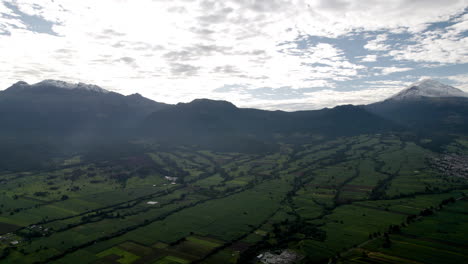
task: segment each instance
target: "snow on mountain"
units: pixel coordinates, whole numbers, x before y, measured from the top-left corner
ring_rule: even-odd
[[[468,97],[468,93],[466,93],[461,90],[451,86],[443,84],[437,81],[430,79],[426,79],[419,82],[413,84],[401,91],[395,95],[389,98],[389,100],[397,100],[414,99],[424,97]]]
[[[33,87],[40,87],[49,86],[66,89],[80,89],[98,92],[105,93],[110,92],[96,85],[81,83],[83,82],[75,83],[70,83],[58,80],[54,80],[48,79],[32,85],[30,86]]]
[[[96,85],[81,83],[82,82],[76,83],[70,83],[58,80],[54,80],[48,79],[42,81],[35,84],[30,85],[24,81],[20,81],[11,86],[10,88],[15,89],[25,89],[38,88],[51,87],[65,89],[79,89],[97,92],[102,93],[109,93],[109,91],[102,88]]]

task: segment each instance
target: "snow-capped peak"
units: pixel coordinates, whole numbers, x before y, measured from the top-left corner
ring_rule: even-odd
[[[65,89],[80,89],[98,92],[105,93],[110,92],[96,85],[81,83],[83,82],[75,83],[70,83],[58,80],[54,80],[48,79],[32,85],[30,86],[34,88],[37,87],[41,87],[48,86]]]
[[[404,89],[395,95],[389,98],[391,100],[397,100],[414,99],[424,97],[468,97],[468,93],[466,93],[461,90],[451,86],[443,84],[437,81],[430,79],[426,79],[419,82],[415,83]]]

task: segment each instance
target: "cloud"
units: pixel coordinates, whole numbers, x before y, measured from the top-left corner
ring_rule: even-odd
[[[385,42],[388,38],[388,35],[386,34],[380,34],[374,39],[368,42],[364,47],[365,48],[369,50],[376,51],[385,51],[391,48],[390,47],[390,46],[385,44]]]
[[[137,68],[138,66],[136,62],[136,59],[131,57],[125,56],[123,57],[122,57],[116,60],[116,62],[120,62],[132,67],[133,68]],[[106,59],[102,60],[105,61],[106,61]]]
[[[0,20],[1,25],[0,29],[0,33],[3,33],[5,35],[10,35],[12,30],[17,29],[26,29],[38,33],[43,33],[47,34],[56,35],[57,33],[53,30],[53,26],[57,23],[52,21],[48,20],[41,16],[35,14],[31,15],[23,11],[26,6],[21,6],[21,9],[15,2],[4,2],[0,8],[0,13],[3,18],[7,18],[9,21],[2,23],[4,21]],[[35,10],[40,10],[43,9],[39,6],[36,6],[32,5],[34,6],[29,6]]]
[[[375,67],[375,69],[377,69],[381,70],[381,74],[384,75],[388,75],[393,73],[402,72],[413,70],[413,68],[403,67]]]
[[[175,75],[193,76],[197,74],[200,68],[200,67],[195,66],[187,64],[175,63],[171,64],[172,68],[171,69],[171,73]]]
[[[468,37],[467,33],[468,27],[468,17],[466,14],[456,20],[458,22],[444,28],[439,28],[432,30],[428,30],[420,34],[413,36],[410,40],[412,44],[405,45],[401,48],[390,51],[389,54],[398,60],[405,60],[419,62],[433,62],[450,64],[459,63],[457,64],[468,63]]]
[[[454,81],[453,86],[454,86],[468,93],[468,74],[457,74],[459,75],[448,76],[447,79]]]
[[[216,73],[231,74],[241,73],[240,72],[240,71],[236,66],[232,65],[224,65],[222,66],[217,66],[212,70]]]
[[[466,31],[467,27],[466,0],[446,0],[442,6],[437,0],[418,1],[412,0],[385,1],[381,0],[198,0],[150,0],[128,1],[118,0],[82,1],[48,0],[4,0],[0,4],[0,86],[6,88],[21,78],[31,83],[46,79],[58,78],[66,81],[94,83],[108,89],[128,94],[137,92],[156,100],[172,103],[203,97],[236,100],[254,105],[287,105],[283,98],[301,105],[300,96],[311,99],[314,105],[325,105],[309,98],[320,94],[358,98],[353,92],[341,93],[336,89],[369,90],[370,84],[365,82],[377,78],[393,78],[394,73],[431,67],[436,70],[440,65],[465,63],[467,59]],[[235,84],[230,92],[216,92],[218,88]],[[336,100],[323,99],[333,105]],[[386,93],[384,89],[373,92]],[[312,36],[318,40],[309,42]],[[445,25],[436,27],[435,22]]]
[[[175,51],[171,51],[163,55],[164,58],[171,62],[175,61],[179,61],[198,60],[202,57],[206,57],[215,55],[217,53],[222,54],[226,54],[232,48],[228,47],[224,47],[215,45],[210,45],[196,44],[196,45],[185,47],[179,50]]]
[[[356,91],[347,91],[323,90],[304,94],[301,98],[296,98],[277,101],[272,102],[271,100],[244,100],[235,104],[241,107],[248,107],[261,108],[271,110],[281,109],[287,111],[294,111],[306,109],[321,109],[327,107],[333,107],[339,105],[351,104],[358,105],[372,103],[383,100],[395,94],[402,88],[391,85],[380,85],[380,87],[360,90]]]
[[[369,54],[365,56],[360,60],[363,62],[376,62],[377,60],[377,55],[373,54]]]
[[[117,36],[124,36],[127,34],[119,32],[118,32],[113,29],[104,29],[102,32],[102,34],[106,35]]]

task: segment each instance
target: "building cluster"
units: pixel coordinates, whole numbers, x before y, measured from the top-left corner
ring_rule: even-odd
[[[1,235],[0,238],[0,243],[4,245],[10,245],[15,246],[19,244],[20,242],[20,241],[17,236],[12,233],[6,233],[8,234]]]
[[[175,184],[178,178],[178,177],[165,176],[165,179],[172,182],[172,184]]]
[[[301,259],[301,256],[294,252],[289,250],[282,250],[284,251],[274,253],[270,252],[266,252],[257,256],[257,259],[261,262],[265,264],[291,264],[296,262],[296,261]]]
[[[443,155],[439,157],[432,159],[431,166],[442,172],[444,175],[468,179],[468,156],[460,155],[449,154],[447,155]]]

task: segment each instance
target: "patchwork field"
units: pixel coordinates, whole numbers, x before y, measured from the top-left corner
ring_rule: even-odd
[[[0,263],[116,263],[127,264],[150,263],[154,264],[195,263],[213,264],[224,263],[255,263],[258,255],[271,250],[289,249],[298,254],[301,263],[326,263],[330,261],[346,263],[442,263],[462,263],[465,258],[468,203],[464,198],[468,191],[468,180],[441,173],[429,164],[433,157],[440,155],[415,142],[402,140],[392,135],[363,136],[296,146],[284,144],[276,152],[263,154],[221,153],[189,147],[170,149],[148,145],[148,152],[113,160],[90,161],[79,157],[72,157],[50,171],[3,172],[0,183]],[[447,151],[456,151],[461,156],[466,145],[466,140],[461,139],[445,147]]]
[[[468,258],[467,249],[466,229],[468,231],[468,218],[467,214],[468,200],[464,197],[460,197],[462,198],[454,203],[448,204],[431,215],[419,219],[395,232],[391,233],[388,238],[376,238],[368,243],[353,250],[342,263],[441,263],[465,263]]]

